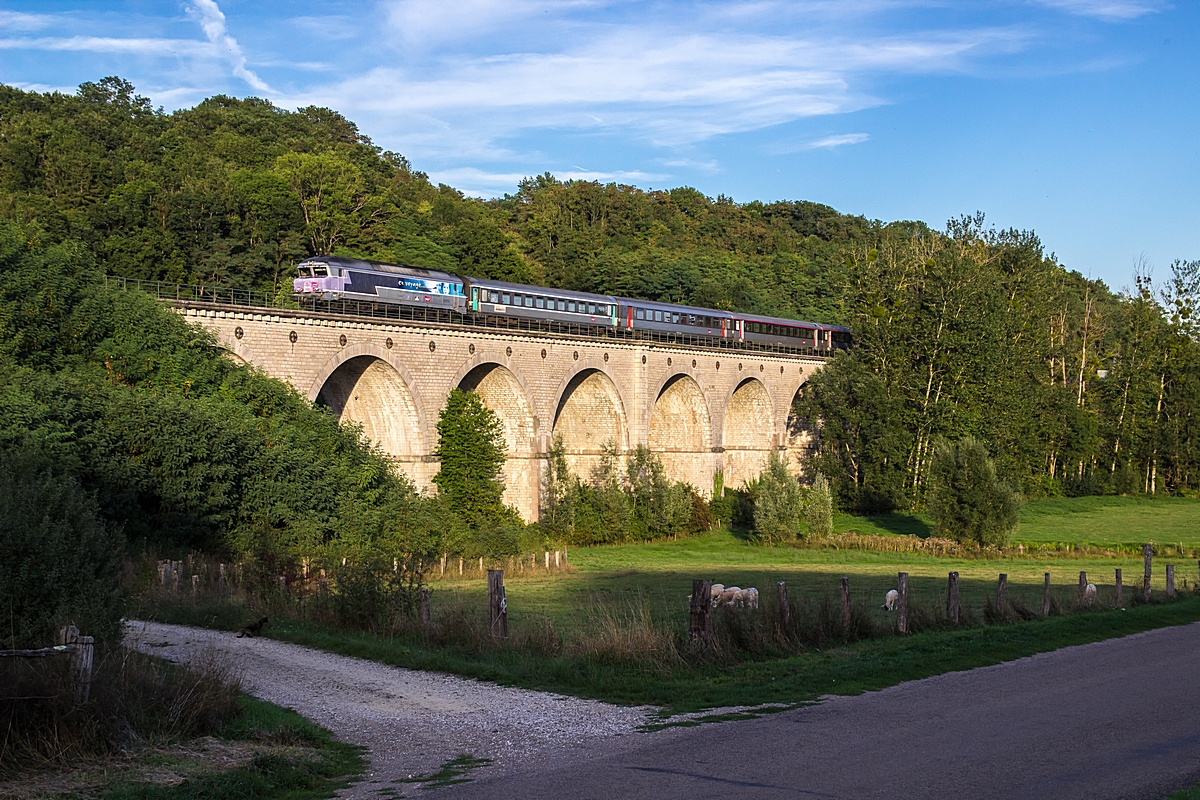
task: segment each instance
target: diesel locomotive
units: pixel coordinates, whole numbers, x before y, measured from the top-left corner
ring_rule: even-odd
[[[665,303],[459,276],[435,270],[334,256],[319,256],[300,261],[293,287],[294,293],[331,299],[347,299],[447,309],[465,314],[543,320],[655,332],[703,335],[766,344],[829,351],[850,348],[852,340],[850,329],[839,326]]]

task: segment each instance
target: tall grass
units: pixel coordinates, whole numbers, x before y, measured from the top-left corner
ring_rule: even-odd
[[[138,652],[115,646],[97,654],[88,702],[76,704],[75,685],[65,658],[0,659],[0,779],[24,771],[109,754],[148,744],[159,744],[214,733],[238,713],[239,677],[227,662],[212,651],[202,652],[187,669]]]

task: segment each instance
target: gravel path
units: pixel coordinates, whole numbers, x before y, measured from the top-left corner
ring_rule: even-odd
[[[402,669],[263,638],[238,638],[233,633],[138,621],[128,623],[126,642],[144,651],[182,662],[211,649],[232,656],[242,675],[244,688],[258,697],[295,710],[334,733],[338,739],[367,747],[370,761],[364,780],[341,795],[347,797],[378,797],[380,789],[406,789],[393,780],[435,771],[445,762],[462,754],[494,761],[475,776],[536,768],[593,748],[600,742],[633,733],[655,709],[621,707],[542,692],[503,687],[443,674]]]

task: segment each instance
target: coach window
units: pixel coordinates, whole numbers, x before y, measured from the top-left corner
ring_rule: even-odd
[[[568,301],[568,312],[572,313],[576,312],[576,303],[573,301]]]
[[[535,306],[540,309],[544,308],[544,298],[538,297],[535,301]]]
[[[533,298],[530,296],[524,296],[524,307],[533,307]]]
[[[662,313],[660,310],[656,310],[653,312],[654,316],[654,321],[658,322],[662,322]]]
[[[645,316],[644,310],[638,307],[635,311],[635,315],[636,319],[640,320],[644,320]]]
[[[500,302],[505,305],[510,304],[510,297],[507,293],[502,293]]]

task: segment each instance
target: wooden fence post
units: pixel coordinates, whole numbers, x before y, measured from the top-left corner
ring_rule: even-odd
[[[224,597],[226,590],[226,564],[222,563],[219,566],[218,588],[221,596]]]
[[[545,551],[544,554],[545,567],[548,571],[550,567],[550,555],[549,551]]]
[[[568,565],[568,558],[567,551],[565,548],[562,552],[563,565],[564,567]]]
[[[59,645],[73,645],[74,649],[70,656],[70,667],[75,686],[76,702],[80,704],[87,702],[90,694],[90,686],[92,675],[94,647],[94,636],[81,636],[76,626],[70,624],[59,630]]]
[[[1115,568],[1116,603],[1118,607],[1124,607],[1123,590],[1123,574],[1121,568]]]
[[[481,573],[481,575],[484,571],[484,558],[481,556],[479,559],[479,569]]]
[[[440,576],[444,576],[445,572],[447,555],[444,553],[440,560]]]
[[[191,596],[194,601],[198,597],[198,592],[199,582],[200,578],[198,574],[193,574],[191,577]]]
[[[555,567],[558,568],[561,566],[560,561],[560,551],[556,550],[554,554]]]
[[[848,638],[851,630],[851,608],[850,599],[849,580],[848,576],[843,576],[840,580],[841,612],[841,620],[843,632]]]
[[[1087,579],[1085,571],[1080,571],[1079,575],[1078,594],[1078,604],[1081,608],[1085,604],[1086,598],[1086,593]]]
[[[902,635],[906,634],[908,629],[907,620],[908,573],[901,571],[898,575],[897,632]]]
[[[779,607],[779,619],[781,630],[786,630],[790,625],[790,605],[787,591],[786,582],[780,580],[777,584],[777,588]]]
[[[507,638],[508,634],[507,625],[507,610],[502,570],[488,570],[488,594],[490,630],[491,635],[496,638]]]
[[[459,576],[463,575],[464,565],[464,559],[460,557],[459,560]]]
[[[1152,544],[1145,544],[1143,549],[1144,563],[1143,601],[1147,603],[1150,601],[1151,593],[1152,561]]]
[[[1043,617],[1049,617],[1051,608],[1051,574],[1048,572],[1044,574],[1044,590],[1042,610]]]
[[[948,577],[947,619],[954,624],[958,624],[960,615],[959,600],[959,573],[956,571],[950,571]]]
[[[711,580],[694,579],[689,607],[689,623],[688,636],[690,644],[707,648],[712,645],[711,598],[711,592],[712,584]]]
[[[1175,590],[1175,565],[1169,563],[1166,567],[1166,592],[1168,597],[1174,597],[1176,593]]]
[[[1006,617],[1007,607],[1007,574],[1000,574],[998,581],[997,604],[998,613],[1001,618]]]
[[[431,615],[429,597],[429,589],[423,586],[420,590],[420,613],[422,622],[428,625],[431,621]]]

